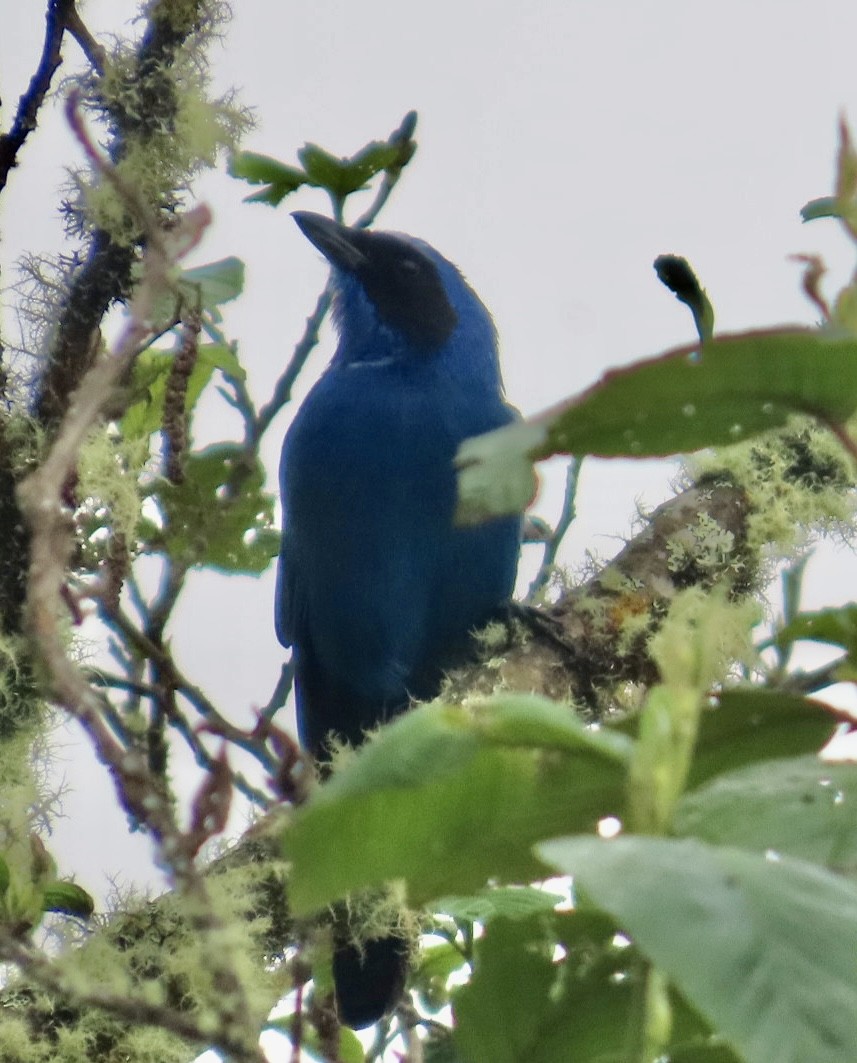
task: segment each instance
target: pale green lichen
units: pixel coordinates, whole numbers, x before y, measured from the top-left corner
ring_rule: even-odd
[[[807,418],[794,418],[787,429],[767,436],[694,456],[687,464],[692,478],[723,478],[745,489],[750,503],[747,534],[747,550],[755,557],[771,556],[789,558],[803,551],[814,538],[831,534],[850,541],[854,537],[853,521],[857,500],[854,489],[854,474],[842,446],[830,432]]]
[[[23,730],[32,738],[32,729],[43,717],[44,703],[36,694],[30,672],[29,644],[23,636],[5,633],[0,629],[0,740],[4,742]],[[21,753],[21,747],[13,745],[9,747],[9,754],[0,746],[0,772],[12,768],[6,761],[10,753],[16,757]],[[4,774],[0,774],[0,778],[9,778]]]
[[[121,149],[115,152],[114,168],[120,185],[133,191],[134,196],[150,210],[172,208],[195,174],[214,165],[220,150],[232,150],[251,123],[248,112],[236,106],[231,96],[210,99],[204,46],[229,12],[225,5],[195,2],[150,5],[149,14],[162,24],[168,20],[174,32],[185,41],[177,50],[170,49],[159,63],[151,53],[143,65],[136,51],[127,46],[117,46],[106,62],[103,76],[89,87],[88,98],[120,133]],[[101,180],[94,175],[77,176],[78,202],[70,205],[73,219],[82,211],[87,224],[108,232],[116,244],[136,243],[141,230],[140,217],[134,217],[127,195],[118,189],[115,182]]]
[[[392,934],[400,936],[409,943],[412,949],[416,950],[423,919],[422,914],[408,907],[405,902],[406,891],[403,883],[391,882],[382,888],[362,891],[349,895],[342,904],[347,916],[346,923],[351,942],[359,951],[367,940]]]
[[[510,638],[510,625],[495,621],[487,624],[474,635],[475,640],[486,655],[501,651],[509,646]],[[527,633],[523,624],[515,624],[515,633],[516,642],[518,637],[525,638]]]
[[[269,861],[226,868],[205,878],[210,907],[201,905],[199,900],[170,895],[145,904],[133,913],[118,914],[91,935],[82,947],[68,950],[55,961],[55,970],[67,992],[70,1006],[47,994],[17,993],[12,986],[3,992],[4,1019],[0,1031],[0,1063],[9,1063],[17,1057],[2,1054],[8,1044],[14,1044],[14,1008],[18,1006],[41,1036],[31,1036],[25,1063],[93,1063],[94,1059],[135,1063],[183,1063],[192,1056],[186,1041],[162,1029],[133,1023],[85,1005],[79,1010],[72,1005],[75,997],[103,991],[178,1009],[192,1015],[199,1028],[216,1034],[235,1004],[215,981],[216,972],[224,963],[241,984],[243,998],[252,1010],[251,1022],[261,1027],[268,1013],[287,988],[283,965],[272,964],[267,943],[272,917],[261,895],[270,893],[267,881],[274,869],[280,867],[279,893],[283,893],[282,865]]]
[[[88,437],[79,454],[77,494],[85,508],[102,512],[116,533],[121,534],[127,543],[133,542],[141,515],[142,502],[139,479],[149,457],[149,440],[128,440],[117,438],[103,426],[99,426]]]
[[[723,681],[737,663],[750,668],[758,656],[753,645],[753,630],[762,618],[762,609],[759,603],[749,598],[730,600],[725,589],[707,590],[694,586],[677,594],[659,628],[649,640],[648,650],[657,665],[663,684],[703,691]]]
[[[708,512],[698,514],[696,523],[685,527],[673,534],[667,542],[668,567],[673,573],[685,571],[689,565],[698,570],[723,571],[733,554],[735,547],[735,537],[732,532],[723,528]]]

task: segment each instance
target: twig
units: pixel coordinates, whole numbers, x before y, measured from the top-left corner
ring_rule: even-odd
[[[0,192],[5,187],[10,172],[17,164],[17,155],[29,135],[36,127],[36,119],[50,86],[54,74],[62,62],[61,49],[64,32],[68,27],[70,18],[74,13],[74,0],[49,0],[46,15],[46,26],[42,52],[38,66],[30,81],[27,90],[20,98],[14,121],[9,133],[0,135]]]
[[[138,629],[120,609],[111,612],[101,611],[102,619],[124,637],[136,651],[156,664],[164,679],[189,701],[213,730],[221,737],[243,748],[250,753],[270,772],[276,768],[275,760],[242,730],[234,725],[221,714],[200,688],[187,679],[177,666],[167,650]]]
[[[576,499],[582,460],[572,456],[569,461],[566,477],[565,491],[562,510],[555,529],[546,543],[543,558],[538,572],[531,584],[524,600],[531,603],[548,582],[553,571],[558,551],[565,535],[576,517]]]
[[[106,64],[106,50],[97,42],[83,22],[79,13],[73,3],[71,9],[68,13],[66,21],[66,30],[76,41],[94,70],[100,75],[104,75]]]

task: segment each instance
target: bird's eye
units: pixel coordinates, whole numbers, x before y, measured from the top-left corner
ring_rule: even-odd
[[[414,277],[420,273],[420,265],[415,259],[409,258],[400,259],[399,268],[402,275],[408,277]]]

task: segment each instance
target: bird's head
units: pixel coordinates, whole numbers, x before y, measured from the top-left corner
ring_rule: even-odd
[[[378,355],[378,342],[382,340],[392,356],[429,355],[448,346],[457,336],[495,348],[494,328],[489,314],[456,267],[426,243],[405,235],[347,227],[319,214],[299,210],[292,215],[303,233],[334,267],[337,283],[336,317],[341,335],[350,339],[350,351],[341,353],[351,361]]]

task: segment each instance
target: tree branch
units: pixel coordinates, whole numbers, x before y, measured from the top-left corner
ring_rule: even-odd
[[[49,89],[54,74],[62,62],[61,49],[64,34],[73,15],[80,22],[75,9],[75,0],[49,0],[46,15],[46,27],[41,58],[26,91],[20,98],[14,121],[9,132],[0,135],[0,193],[5,188],[11,169],[17,165],[17,156],[31,132],[36,128],[37,116]]]

